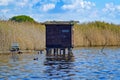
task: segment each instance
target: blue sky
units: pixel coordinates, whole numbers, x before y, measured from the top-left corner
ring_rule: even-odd
[[[35,19],[36,21],[41,22],[53,20],[63,21],[76,20],[82,23],[83,22],[99,21],[103,21],[111,23],[120,24],[120,0],[0,0],[0,18],[3,18],[8,19],[14,16],[21,15],[27,15]]]

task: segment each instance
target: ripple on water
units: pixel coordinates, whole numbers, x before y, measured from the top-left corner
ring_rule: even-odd
[[[74,59],[69,61],[64,60],[58,61],[56,60],[50,61],[46,59],[45,54],[38,54],[40,55],[32,54],[23,54],[20,56],[18,56],[18,59],[12,59],[10,55],[4,56],[0,55],[0,80],[51,80],[90,80],[119,80],[120,78],[120,53],[120,49],[118,48],[114,50],[115,49],[108,48],[105,50],[103,51],[107,54],[105,55],[101,53],[99,48],[83,48],[85,49],[81,49],[73,50],[74,55],[72,59]],[[36,56],[38,57],[38,60],[36,61],[32,59]],[[7,60],[2,60],[5,59]]]

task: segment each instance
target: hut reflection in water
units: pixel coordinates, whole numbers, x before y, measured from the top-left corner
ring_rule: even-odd
[[[53,64],[57,62],[59,63],[64,62],[73,62],[74,60],[74,56],[71,50],[67,49],[63,49],[53,48],[55,49],[51,49],[47,50],[46,54],[46,58],[45,65]]]

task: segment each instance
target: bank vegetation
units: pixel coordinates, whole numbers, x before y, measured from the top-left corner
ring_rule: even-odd
[[[37,50],[44,49],[45,47],[45,26],[39,23],[23,22],[18,23],[20,22],[9,21],[5,21],[1,20],[0,23],[0,50],[9,50],[12,43],[14,42],[18,42],[20,46],[20,49],[25,50]],[[101,46],[105,45],[110,46],[120,46],[120,27],[119,25],[111,24],[103,22],[96,21],[96,22],[85,23],[79,24],[75,24],[74,27],[74,45],[75,47],[92,46]]]

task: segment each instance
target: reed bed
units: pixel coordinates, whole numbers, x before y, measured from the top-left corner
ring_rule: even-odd
[[[20,23],[8,21],[5,21],[1,20],[0,23],[0,51],[4,51],[9,50],[12,43],[14,42],[18,42],[20,46],[20,49],[25,50],[39,50],[45,48],[45,26],[37,23],[33,23],[25,22]],[[75,24],[74,27],[74,46],[77,47],[83,46],[81,47],[88,46],[101,46],[105,45],[110,46],[120,46],[120,26],[118,25],[110,24],[102,22],[90,22],[92,23]]]
[[[77,46],[101,46],[105,45],[110,46],[120,46],[120,26],[112,24],[110,24],[102,22],[91,22],[93,23],[76,24],[74,28],[74,45]]]
[[[44,48],[45,46],[45,32],[44,25],[39,24],[35,23],[30,23],[28,22],[24,23],[20,23],[8,21],[0,21],[0,50],[9,50],[10,48],[12,43],[14,42],[18,42],[20,46],[20,49],[25,50],[39,50]]]

